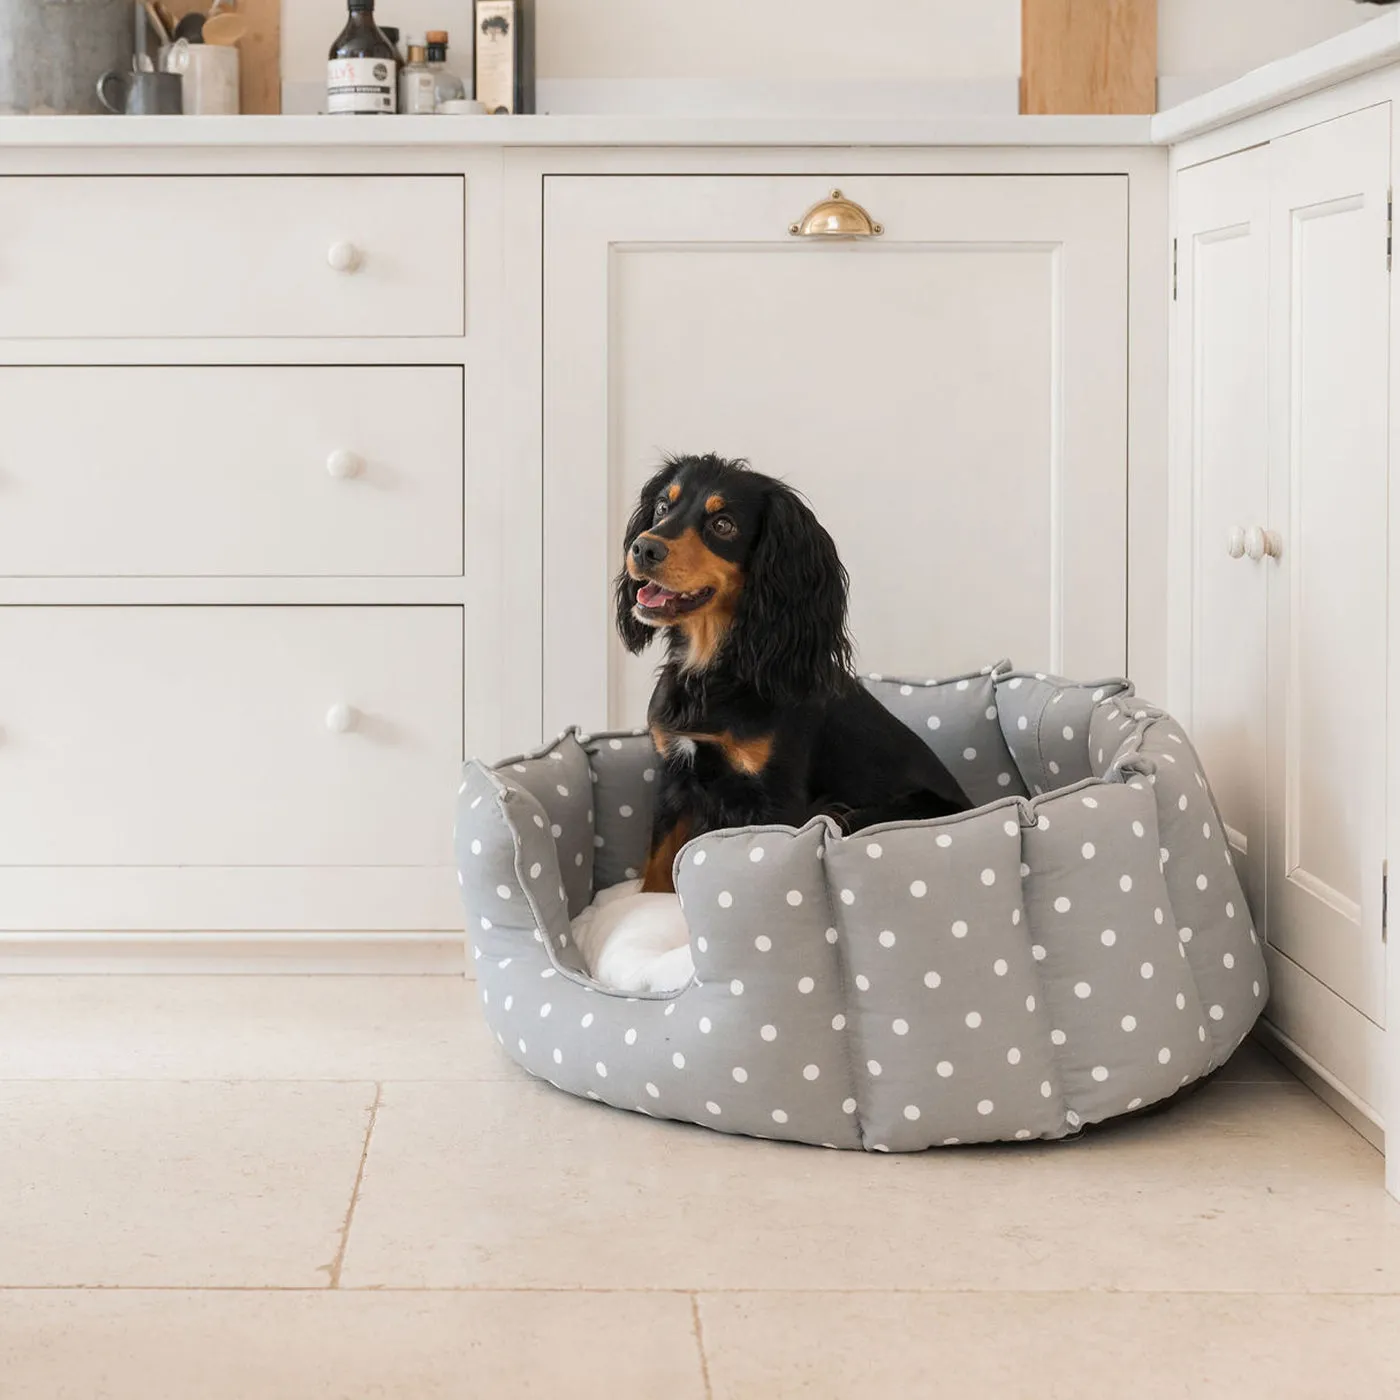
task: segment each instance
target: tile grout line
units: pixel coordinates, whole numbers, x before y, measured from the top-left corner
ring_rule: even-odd
[[[690,1299],[693,1332],[697,1347],[703,1390],[705,1400],[713,1400],[713,1393],[704,1338],[703,1325],[699,1305],[699,1294],[691,1292]]]
[[[366,1163],[373,1133],[382,1099],[383,1082],[376,1082],[374,1098],[371,1105],[365,1136],[350,1199],[341,1229],[338,1249],[330,1267],[328,1289],[335,1290],[340,1289],[340,1280],[354,1216],[361,1191]]]
[[[1141,1298],[1183,1297],[1207,1299],[1244,1298],[1263,1300],[1292,1299],[1367,1299],[1400,1303],[1400,1289],[1325,1289],[1193,1288],[1176,1287],[1108,1288],[1094,1286],[1045,1288],[927,1286],[829,1287],[706,1285],[699,1291],[709,1297],[758,1296],[828,1297],[1017,1298]],[[470,1285],[450,1286],[365,1284],[336,1290],[363,1296],[390,1297],[398,1295],[458,1295],[643,1296],[661,1296],[694,1299],[701,1295],[693,1288],[677,1286],[646,1287],[631,1285],[616,1287],[544,1285]],[[169,1284],[65,1283],[33,1284],[0,1282],[0,1294],[77,1292],[219,1294],[322,1294],[330,1290],[322,1284]]]

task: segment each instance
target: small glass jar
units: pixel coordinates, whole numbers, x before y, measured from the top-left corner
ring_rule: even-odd
[[[446,101],[459,100],[467,96],[463,80],[449,70],[447,63],[448,33],[444,31],[429,31],[426,36],[427,44],[427,65],[433,74],[435,89],[435,107]]]

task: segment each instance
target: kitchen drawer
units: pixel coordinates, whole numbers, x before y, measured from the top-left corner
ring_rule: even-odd
[[[458,336],[464,327],[464,182],[457,176],[213,176],[7,177],[0,180],[0,338]]]
[[[332,576],[459,575],[462,569],[463,384],[460,366],[111,366],[103,367],[0,367],[0,576]]]
[[[462,612],[457,607],[2,607],[0,623],[0,866],[139,866],[172,867],[445,866],[449,861],[462,732]]]

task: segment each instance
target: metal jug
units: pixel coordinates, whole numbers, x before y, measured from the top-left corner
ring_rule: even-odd
[[[0,114],[96,113],[102,111],[96,88],[98,77],[109,69],[130,69],[133,46],[132,0],[0,0]]]

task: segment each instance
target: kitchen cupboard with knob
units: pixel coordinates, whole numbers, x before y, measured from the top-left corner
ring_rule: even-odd
[[[88,175],[65,179],[14,176],[4,181],[4,219],[0,221],[0,325],[6,338],[267,338],[457,336],[463,328],[464,185],[461,176],[151,175],[140,178]]]
[[[1270,959],[1273,993],[1267,1019],[1287,1045],[1301,1051],[1372,1125],[1383,1120],[1387,847],[1390,314],[1388,235],[1391,105],[1378,103],[1179,170],[1176,180],[1177,291],[1173,366],[1177,700],[1213,779],[1224,822]]]

